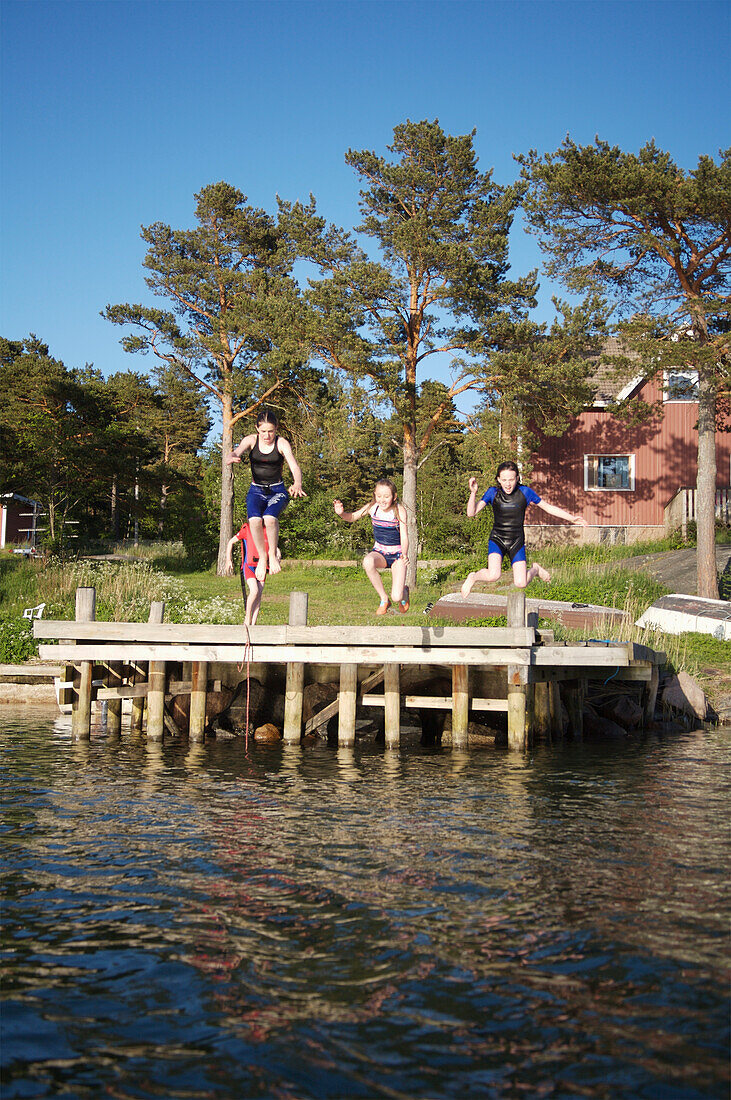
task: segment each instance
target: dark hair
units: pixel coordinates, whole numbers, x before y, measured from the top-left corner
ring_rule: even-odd
[[[260,411],[255,422],[257,427],[263,423],[271,423],[276,428],[278,425],[278,419],[275,413],[268,407],[264,406]]]
[[[504,470],[510,470],[516,473],[518,485],[520,482],[520,472],[516,463],[512,461],[504,461],[497,467],[496,480]]]

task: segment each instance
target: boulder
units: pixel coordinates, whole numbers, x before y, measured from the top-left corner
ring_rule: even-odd
[[[627,730],[622,726],[612,720],[597,714],[591,709],[585,709],[583,715],[583,735],[585,739],[611,739],[626,738]]]
[[[323,684],[319,683],[310,683],[305,686],[303,694],[303,705],[302,718],[304,725],[316,714],[335,700],[338,694],[338,685],[334,683]]]
[[[685,672],[681,672],[671,677],[663,688],[661,700],[663,708],[675,710],[703,721],[709,717],[709,705],[705,694],[697,682]]]
[[[275,742],[281,740],[282,736],[281,730],[271,723],[266,723],[255,729],[253,736],[254,740],[258,742]]]
[[[207,732],[218,737],[227,735],[246,736],[247,690],[247,682],[243,679],[238,685],[228,705],[207,725]],[[283,700],[279,694],[273,693],[256,678],[249,679],[248,699],[249,732],[265,722],[283,720]]]
[[[638,729],[643,723],[643,708],[633,699],[626,694],[613,699],[601,709],[602,716],[618,724],[626,730]]]

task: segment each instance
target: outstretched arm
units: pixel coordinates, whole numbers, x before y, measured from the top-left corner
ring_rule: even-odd
[[[244,437],[238,445],[225,459],[227,464],[239,463],[243,454],[252,449],[257,439],[257,435],[250,435]]]
[[[293,482],[288,491],[291,497],[306,497],[307,494],[302,490],[302,475],[300,467],[293,453],[290,443],[286,440],[280,437],[278,441],[278,449],[280,454],[282,454],[292,474]]]
[[[543,499],[536,505],[549,514],[557,518],[565,520],[575,525],[583,526],[587,526],[586,521],[582,516],[573,514],[557,506],[550,504]]]
[[[368,512],[371,504],[366,505],[354,512],[346,512],[342,503],[338,498],[333,503],[334,510],[338,516],[346,522],[352,523],[359,519]]]

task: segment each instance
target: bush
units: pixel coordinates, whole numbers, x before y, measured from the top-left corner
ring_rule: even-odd
[[[30,658],[38,655],[38,647],[32,633],[32,624],[30,620],[22,617],[10,617],[0,619],[0,663],[21,663]]]

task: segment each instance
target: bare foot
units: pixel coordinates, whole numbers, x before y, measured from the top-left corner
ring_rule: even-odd
[[[261,557],[255,569],[255,576],[258,581],[262,583],[266,581],[267,567],[267,562],[265,557]]]
[[[463,598],[467,597],[475,583],[475,573],[471,572],[463,583],[460,591]]]
[[[278,558],[276,553],[269,555],[269,573],[274,574],[281,572],[281,566]]]
[[[537,570],[537,575],[544,583],[549,583],[551,579],[551,575],[549,571],[548,571],[538,563],[534,563],[533,567]]]

